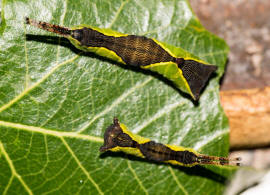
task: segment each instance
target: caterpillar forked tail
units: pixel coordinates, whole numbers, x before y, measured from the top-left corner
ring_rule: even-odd
[[[44,30],[58,34],[62,36],[66,37],[70,35],[71,35],[71,30],[65,27],[64,27],[57,25],[51,24],[46,22],[38,21],[33,20],[27,17],[25,19],[26,24],[28,24]]]
[[[185,60],[182,58],[176,58],[176,62],[178,65],[178,66],[182,71],[183,75],[187,81],[193,94],[194,94],[195,99],[198,100],[199,98],[200,93],[203,88],[208,80],[209,80],[210,75],[217,70],[217,66],[212,65],[208,65],[192,60]]]

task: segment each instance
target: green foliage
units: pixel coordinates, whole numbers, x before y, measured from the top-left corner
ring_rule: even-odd
[[[223,73],[228,50],[225,42],[205,30],[194,15],[186,0],[172,1],[124,1],[116,0],[112,1],[88,0],[69,1],[55,0],[51,1],[39,0],[6,0],[1,2],[3,16],[1,26],[3,33],[0,38],[0,193],[29,193],[40,194],[45,192],[59,194],[89,193],[156,194],[218,194],[222,193],[226,178],[234,171],[230,167],[205,167],[185,168],[153,163],[128,156],[108,153],[100,156],[98,149],[102,144],[103,133],[115,115],[134,132],[158,142],[192,147],[202,153],[213,155],[226,156],[228,152],[228,122],[220,106],[218,93],[219,87],[218,81]],[[151,72],[121,66],[92,54],[79,53],[69,42],[50,33],[25,25],[24,16],[66,26],[72,26],[83,23],[104,28],[111,28],[123,33],[145,35],[182,48],[208,62],[219,66],[217,75],[210,80],[198,103],[193,103],[190,98],[182,94],[169,83]]]

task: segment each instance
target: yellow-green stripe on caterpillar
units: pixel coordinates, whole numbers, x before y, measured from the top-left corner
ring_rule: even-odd
[[[147,138],[142,137],[134,134],[129,131],[124,124],[120,124],[117,118],[114,118],[113,124],[108,127],[105,132],[104,137],[104,145],[100,149],[101,152],[109,151],[116,152],[122,152],[133,155],[153,161],[169,163],[175,165],[190,167],[197,165],[234,165],[239,166],[240,164],[238,161],[242,160],[239,158],[231,158],[212,156],[201,154],[190,148],[185,148],[180,146],[176,146],[158,143],[154,142]]]
[[[198,100],[202,89],[204,87],[210,76],[217,68],[217,66],[207,64],[207,63],[201,60],[193,58],[192,55],[182,56],[177,56],[171,48],[166,44],[153,39],[142,36],[130,35],[124,34],[108,29],[103,29],[86,25],[80,25],[72,28],[68,28],[26,18],[26,23],[51,32],[56,33],[66,38],[76,47],[81,50],[88,52],[93,52],[99,55],[113,60],[120,63],[138,67],[156,72],[162,75],[173,82],[177,88],[191,95],[193,99]]]

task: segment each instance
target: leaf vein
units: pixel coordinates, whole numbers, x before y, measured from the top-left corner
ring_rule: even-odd
[[[183,184],[182,186],[175,174],[172,168],[169,166],[168,168],[170,172],[173,177],[173,178],[177,184],[180,189],[182,190],[185,195],[188,195],[188,193],[183,186]]]
[[[147,119],[135,128],[134,127],[133,132],[137,134],[141,132],[146,126],[150,124],[154,121],[163,116],[163,115],[168,113],[180,106],[184,104],[184,102],[176,102],[172,104],[170,104],[157,111],[155,115],[154,115],[150,118]],[[176,98],[171,98],[174,99]]]
[[[57,137],[67,137],[71,138],[82,139],[94,142],[103,143],[103,138],[94,136],[86,135],[75,132],[59,131],[55,130],[47,129],[39,127],[25,125],[17,123],[6,122],[4,121],[0,121],[0,126],[8,127],[11,128],[24,130],[30,132],[40,133],[45,135],[49,135]]]
[[[206,145],[215,139],[223,135],[228,133],[228,129],[224,129],[226,130],[222,130],[214,132],[210,135],[208,135],[201,137],[201,141],[196,142],[196,144],[193,148],[196,150],[199,150]]]
[[[44,81],[59,68],[64,65],[72,62],[80,56],[78,55],[77,55],[73,57],[59,64],[58,64],[53,68],[45,75],[38,81],[31,86],[26,89],[21,93],[13,99],[6,104],[1,107],[0,109],[0,113],[8,108],[18,101],[23,97],[26,95]]]
[[[89,180],[96,188],[99,193],[100,194],[104,194],[101,190],[97,184],[93,179],[89,173],[80,162],[79,160],[73,151],[69,146],[66,141],[65,141],[63,137],[60,137],[61,140],[67,149],[70,153],[71,155],[74,159],[80,168],[82,170]]]
[[[77,133],[81,133],[85,130],[96,120],[100,117],[106,114],[110,111],[116,106],[122,102],[123,100],[137,89],[142,87],[152,80],[152,77],[150,77],[143,82],[139,82],[131,88],[129,89],[120,96],[108,107],[107,107],[102,111],[93,117],[91,121],[82,127]]]
[[[31,190],[24,181],[21,176],[21,175],[18,174],[13,164],[13,163],[5,149],[1,141],[0,142],[0,149],[2,153],[5,157],[8,163],[10,168],[13,175],[18,178],[18,179],[21,183],[28,193],[29,194],[33,195],[31,194],[33,194]]]
[[[24,46],[25,62],[25,66],[26,70],[25,77],[25,89],[27,89],[29,84],[29,66],[28,55],[28,51],[26,41],[26,31],[25,24],[23,24],[24,32]]]
[[[114,24],[117,19],[119,15],[123,9],[124,5],[130,0],[125,0],[127,1],[122,1],[122,2],[119,8],[116,13],[116,14],[113,19],[108,26],[108,28],[111,28],[113,24]]]
[[[67,10],[67,0],[65,0],[65,3],[63,4],[64,8],[63,14],[61,15],[60,20],[60,24],[58,25],[63,25],[64,20]],[[59,55],[60,49],[60,45],[61,37],[58,38],[58,43],[56,57],[56,62],[58,65]]]
[[[66,88],[64,96],[62,98],[61,102],[59,102],[59,103],[52,114],[51,113],[49,117],[48,115],[48,117],[44,122],[40,124],[41,127],[46,125],[46,124],[50,122],[50,120],[52,120],[54,116],[58,113],[59,110],[63,108],[63,104],[64,104],[67,98],[68,94],[68,85],[65,81]]]
[[[8,183],[7,186],[6,185],[4,192],[3,190],[3,195],[6,195],[8,190],[12,183],[14,176],[13,174],[10,178]]]
[[[132,167],[129,160],[127,161],[128,167],[132,173],[135,179],[138,183],[139,185],[145,193],[146,194],[148,194],[148,191],[147,191],[138,177],[136,173]]]

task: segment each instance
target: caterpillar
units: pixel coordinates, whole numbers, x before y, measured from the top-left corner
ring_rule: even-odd
[[[239,157],[235,158],[228,158],[224,157],[210,156],[198,153],[194,149],[177,146],[158,143],[147,138],[142,137],[138,135],[131,133],[124,124],[119,123],[118,119],[114,117],[113,124],[109,126],[106,130],[104,134],[104,145],[100,147],[100,152],[112,151],[113,152],[122,152],[146,159],[152,161],[169,163],[175,165],[190,167],[197,165],[230,165],[241,166],[238,161],[242,160]]]
[[[196,59],[190,55],[184,56],[186,57],[176,56],[174,52],[167,44],[160,42],[155,39],[149,38],[142,36],[124,34],[108,29],[103,29],[86,25],[81,25],[70,28],[39,21],[36,21],[26,17],[26,23],[44,30],[55,33],[66,38],[78,49],[88,52],[93,52],[99,55],[110,59],[119,63],[138,67],[156,72],[162,75],[169,80],[173,82],[176,87],[180,90],[191,95],[194,100],[198,100],[202,89],[203,89],[211,74],[217,70],[217,66],[208,64],[202,60]]]

